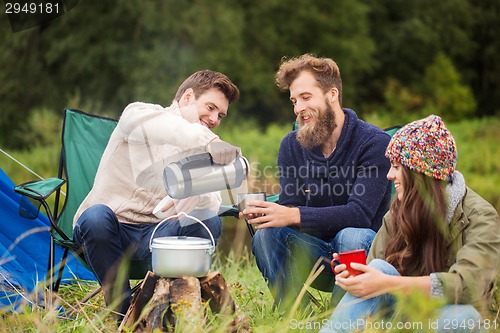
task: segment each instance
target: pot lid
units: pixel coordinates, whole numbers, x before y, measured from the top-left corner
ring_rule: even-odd
[[[207,249],[212,247],[211,241],[208,239],[198,237],[176,236],[171,236],[167,237],[162,237],[154,238],[152,244],[152,248],[173,249]]]

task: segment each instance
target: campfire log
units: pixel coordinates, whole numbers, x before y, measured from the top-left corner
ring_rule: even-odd
[[[222,313],[220,312],[230,313],[234,313],[235,309],[235,304],[228,289],[225,281],[220,272],[211,272],[207,276],[200,278],[201,290],[201,294],[204,300],[209,300],[209,304],[213,312]]]
[[[157,280],[153,295],[151,297],[149,307],[149,311],[146,315],[144,321],[144,331],[149,332],[153,331],[157,328],[163,329],[166,325],[166,321],[168,320],[165,315],[170,304],[169,295],[170,294],[171,280],[169,279],[161,279],[161,278]]]
[[[202,302],[200,284],[199,278],[191,277],[184,277],[171,280],[170,291],[170,306],[167,313],[168,320],[171,328],[175,326],[175,315],[178,311],[183,313],[185,319],[196,318],[200,314],[202,307]]]
[[[175,314],[178,309],[182,311],[183,315],[189,317],[198,316],[202,309],[202,300],[209,302],[212,312],[233,315],[238,309],[232,298],[225,280],[220,272],[213,272],[204,277],[198,278],[193,277],[169,278],[160,277],[149,271],[138,290],[134,295],[131,305],[118,329],[118,333],[127,332],[152,332],[158,328],[162,330],[173,329],[175,325]],[[248,317],[240,313],[232,322],[231,332],[250,332]]]

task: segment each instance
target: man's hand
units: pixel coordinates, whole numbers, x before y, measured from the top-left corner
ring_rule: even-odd
[[[228,164],[235,160],[241,153],[240,147],[234,146],[226,142],[216,138],[209,143],[207,147],[207,151],[211,156],[214,163],[219,164]]]
[[[256,225],[256,229],[269,228],[275,228],[301,224],[300,223],[300,210],[296,207],[287,207],[274,203],[263,201],[251,201],[246,204],[252,207],[247,207],[244,211],[240,213],[240,218],[244,216],[248,216],[248,223]]]
[[[174,199],[170,198],[170,199],[160,210],[160,212],[165,213],[165,218],[170,217],[184,211],[187,215],[188,214],[195,209],[200,202],[200,196],[195,196],[182,199]]]
[[[195,209],[200,202],[200,196],[194,196],[183,199],[173,199],[174,205],[174,214],[171,215],[177,214],[181,212],[188,214]]]

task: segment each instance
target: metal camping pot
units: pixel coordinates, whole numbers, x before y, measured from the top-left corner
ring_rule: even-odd
[[[198,219],[183,212],[165,219],[158,224],[151,235],[149,247],[152,254],[152,269],[155,274],[162,277],[177,278],[183,276],[201,277],[206,275],[210,268],[212,261],[212,255],[215,250],[215,242],[212,234],[206,225]],[[192,219],[201,224],[209,233],[211,240],[198,237],[174,236],[153,238],[156,231],[160,224],[170,219],[182,216]]]
[[[239,187],[249,174],[249,163],[243,156],[237,157],[233,163],[225,165],[214,164],[209,153],[204,153],[196,155],[190,156],[168,165],[164,169],[163,177],[165,190],[172,198],[181,199],[196,195],[232,188]]]

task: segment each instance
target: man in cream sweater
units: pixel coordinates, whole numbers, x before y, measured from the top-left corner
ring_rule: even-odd
[[[74,241],[83,248],[86,260],[103,286],[106,304],[114,307],[122,314],[126,313],[130,303],[130,285],[128,280],[117,282],[119,267],[127,260],[150,260],[149,241],[155,226],[162,220],[153,214],[153,210],[167,194],[163,186],[163,167],[186,156],[208,151],[216,164],[230,164],[240,153],[240,149],[219,139],[212,131],[227,114],[229,105],[239,99],[239,90],[226,75],[206,69],[193,74],[181,84],[171,105],[166,108],[158,105],[135,102],[125,108],[102,156],[93,187],[79,208],[74,218]],[[179,200],[172,200],[162,209],[170,216],[183,211],[195,216],[204,222],[216,240],[221,233],[221,222],[217,214],[221,201],[220,193],[213,192]],[[189,224],[172,220],[162,224],[155,233],[155,237],[174,236],[178,235],[211,238],[201,224]]]

